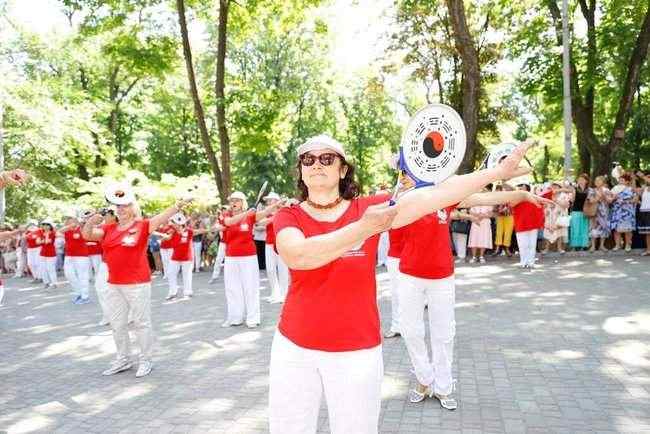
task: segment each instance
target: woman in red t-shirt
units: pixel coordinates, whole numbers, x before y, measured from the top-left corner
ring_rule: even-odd
[[[65,240],[65,246],[64,273],[74,291],[73,304],[85,304],[89,302],[89,293],[90,263],[87,242],[82,236],[79,221],[74,217],[69,217],[66,221],[66,226],[62,227],[59,231],[63,236]]]
[[[498,167],[451,178],[437,187],[425,187],[408,192],[393,206],[388,206],[389,195],[359,197],[353,166],[348,162],[342,145],[328,136],[318,136],[310,139],[298,148],[299,190],[302,203],[280,210],[274,218],[277,250],[290,269],[291,283],[271,350],[269,406],[271,434],[312,433],[316,431],[321,398],[324,390],[328,403],[329,425],[333,433],[377,433],[383,370],[379,316],[376,300],[375,268],[379,233],[389,229],[404,226],[437,209],[442,209],[457,202],[491,182],[527,172],[517,167],[528,146],[522,145]]]
[[[513,207],[514,225],[520,257],[520,267],[527,269],[531,269],[534,267],[538,235],[539,230],[544,228],[545,221],[543,208],[539,208],[529,203],[523,202]],[[517,190],[521,191],[530,192],[531,189],[529,183],[522,183],[517,186]],[[550,190],[541,196],[547,199],[552,197],[552,191]]]
[[[40,255],[41,247],[38,240],[43,238],[43,230],[39,228],[37,222],[33,220],[29,220],[27,227],[27,230],[25,234],[25,239],[27,246],[27,264],[32,276],[32,279],[30,283],[36,283],[37,281],[42,279],[42,267]]]
[[[215,283],[219,277],[221,272],[221,268],[225,259],[226,247],[225,231],[223,229],[225,228],[224,219],[227,214],[227,206],[223,205],[221,209],[218,212],[215,221],[215,226],[222,229],[217,230],[219,239],[216,255],[214,261],[212,274],[208,283],[211,284]]]
[[[245,195],[238,191],[231,194],[229,198],[230,206],[230,214],[225,216],[223,220],[224,226],[217,224],[214,228],[219,231],[223,230],[227,239],[224,266],[224,279],[227,307],[227,318],[221,327],[227,327],[240,325],[245,321],[248,328],[254,328],[259,326],[261,319],[259,293],[259,270],[256,247],[253,241],[253,227],[257,220],[261,220],[269,215],[279,207],[279,203],[267,207],[261,211],[247,210],[248,206]]]
[[[58,281],[56,266],[56,253],[55,244],[56,232],[54,228],[54,224],[50,219],[46,219],[41,224],[42,233],[40,238],[36,242],[41,246],[40,251],[40,260],[42,277],[45,288],[57,287]]]
[[[116,207],[117,223],[100,225],[104,220],[102,215],[96,214],[87,221],[82,230],[83,237],[90,241],[101,241],[104,258],[108,268],[108,284],[104,297],[117,351],[117,359],[102,375],[111,375],[130,369],[132,365],[128,327],[129,317],[133,321],[140,353],[140,361],[135,377],[140,377],[150,374],[152,367],[151,359],[153,340],[151,321],[151,271],[148,264],[147,253],[149,235],[184,206],[187,202],[180,200],[176,205],[149,219],[143,219],[134,195],[127,185],[112,185],[106,191],[105,196],[107,201]]]

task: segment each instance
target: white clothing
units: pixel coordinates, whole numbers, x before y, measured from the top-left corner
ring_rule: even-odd
[[[468,234],[452,232],[452,238],[457,256],[460,260],[466,258],[467,247],[468,239]]]
[[[520,266],[533,266],[535,262],[538,229],[532,229],[532,230],[520,232],[516,232],[516,236],[520,254]]]
[[[418,382],[423,385],[432,385],[434,392],[443,395],[449,395],[453,389],[452,368],[455,331],[455,290],[454,275],[441,279],[424,279],[400,273],[399,300],[401,333],[408,351]],[[427,349],[425,340],[424,309],[424,304],[428,302],[428,310],[431,346],[431,360]]]
[[[43,283],[52,285],[58,283],[57,271],[56,270],[57,257],[45,257],[41,256],[40,259],[41,259],[42,275]]]
[[[396,333],[400,333],[399,306],[399,295],[398,291],[399,283],[399,270],[400,258],[388,256],[387,258],[386,265],[390,280],[391,302],[391,320],[390,331]]]
[[[166,249],[161,248],[160,250],[161,260],[163,268],[163,272],[166,277],[168,273],[168,271],[169,265],[173,251],[173,249],[171,248],[164,248]]]
[[[212,279],[217,279],[221,272],[221,268],[223,264],[225,258],[226,244],[221,241],[218,245],[217,254],[215,259],[213,268]]]
[[[40,253],[41,247],[36,247],[32,248],[27,248],[27,264],[31,272],[34,279],[42,279],[41,266],[41,262],[42,264]]]
[[[280,300],[284,301],[287,295],[290,281],[290,275],[289,270],[287,266],[284,262],[279,254],[277,254],[278,281],[280,289]]]
[[[261,323],[259,288],[259,271],[257,257],[255,254],[250,256],[233,257],[225,256],[224,279],[227,307],[227,321],[231,324],[241,324],[245,320],[247,325],[256,325]]]
[[[650,188],[646,187],[643,191],[641,200],[640,209],[642,211],[650,211]]]
[[[0,283],[0,306],[2,306],[3,302],[3,300],[5,292],[4,284]]]
[[[389,245],[389,235],[387,231],[381,233],[379,240],[377,258],[377,265],[385,265],[388,255]]]
[[[194,242],[193,240],[192,245],[193,249],[194,269],[195,273],[200,271],[202,255],[202,242]]]
[[[89,295],[89,286],[90,262],[89,258],[86,256],[66,256],[64,264],[64,273],[72,288],[74,294],[80,296],[84,299],[88,299]]]
[[[101,261],[98,270],[95,275],[95,289],[97,294],[97,298],[102,312],[102,318],[100,322],[103,323],[109,322],[108,316],[108,309],[106,301],[106,294],[108,287],[108,268],[105,262]]]
[[[169,285],[169,296],[176,296],[178,292],[178,275],[180,270],[182,274],[183,290],[183,296],[189,296],[193,295],[192,284],[192,271],[193,261],[182,261],[170,260],[168,268],[168,274],[166,275]]]
[[[95,255],[90,255],[88,256],[92,270],[95,276],[95,280],[97,277],[97,275],[100,271],[101,264],[103,263],[102,256],[101,254],[97,254]]]
[[[278,277],[278,259],[279,255],[274,251],[274,246],[271,244],[265,244],[265,257],[266,271],[269,287],[271,292],[269,298],[269,299],[274,300],[279,300],[281,296],[281,291],[279,282]]]
[[[20,278],[22,277],[24,273],[26,260],[25,255],[25,253],[21,247],[19,246],[16,250],[16,263],[15,276],[16,278]]]
[[[131,359],[131,345],[128,328],[129,318],[130,316],[135,330],[136,339],[140,352],[139,357],[140,361],[151,361],[153,342],[154,338],[151,321],[151,282],[142,284],[124,285],[108,284],[104,296],[106,304],[108,317],[110,322],[116,347],[118,360],[122,361]]]
[[[269,414],[271,434],[309,434],[316,433],[319,412],[323,391],[327,402],[330,430],[332,434],[377,434],[381,400],[381,385],[383,374],[382,346],[362,350],[341,352],[330,352],[307,349],[297,346],[277,330],[273,340],[271,352],[269,387]]]

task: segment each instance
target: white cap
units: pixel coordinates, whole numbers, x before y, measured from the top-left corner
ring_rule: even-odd
[[[298,147],[297,152],[298,156],[310,151],[317,150],[324,150],[328,149],[335,152],[345,159],[347,159],[345,151],[343,145],[328,135],[323,134],[309,138],[305,143],[304,143]]]
[[[186,216],[182,213],[178,213],[174,214],[170,219],[171,222],[178,225],[182,225],[186,224],[187,220]]]
[[[78,218],[82,220],[85,220],[89,218],[94,214],[93,211],[89,210],[80,210],[78,214]]]
[[[267,200],[273,199],[276,200],[280,200],[280,196],[276,193],[272,191],[262,199]]]
[[[131,204],[135,202],[135,196],[133,192],[129,186],[125,184],[113,184],[106,188],[105,193],[105,197],[108,202],[115,205],[126,205]]]
[[[48,217],[49,218],[46,218],[41,221],[41,225],[49,224],[52,228],[53,227],[55,226],[52,219]]]
[[[230,195],[228,199],[237,199],[245,201],[246,199],[246,197],[243,193],[239,191],[235,191]]]
[[[38,226],[38,222],[35,220],[34,219],[30,219],[29,221],[28,219],[27,225],[28,229],[30,227],[36,227]]]

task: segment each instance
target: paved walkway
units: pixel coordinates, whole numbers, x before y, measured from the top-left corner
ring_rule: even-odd
[[[650,432],[650,259],[628,256],[550,258],[533,272],[522,272],[508,262],[495,262],[482,266],[461,266],[457,272],[457,327],[455,367],[460,407],[455,413],[443,410],[432,399],[413,406],[405,400],[412,381],[408,356],[400,338],[387,341],[384,346],[385,371],[380,431],[397,433]],[[224,317],[223,283],[207,286],[207,272],[195,276],[195,299],[165,302],[166,284],[157,278],[153,293],[153,318],[158,338],[154,372],[144,379],[136,379],[133,371],[108,378],[99,375],[112,359],[113,345],[108,328],[95,325],[100,317],[96,303],[80,306],[71,304],[68,286],[48,291],[30,285],[24,280],[9,279],[5,306],[0,308],[0,432],[87,433],[267,433],[266,412],[269,350],[280,306],[263,303],[263,326],[257,330],[218,327]],[[379,269],[380,306],[385,323],[389,312],[386,271]],[[320,432],[328,432],[325,409],[321,413]]]

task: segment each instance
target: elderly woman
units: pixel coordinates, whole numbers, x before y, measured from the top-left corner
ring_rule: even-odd
[[[613,195],[613,199],[610,217],[610,227],[614,234],[614,252],[621,248],[622,235],[625,239],[625,251],[631,251],[632,245],[632,234],[636,227],[636,218],[635,211],[637,199],[636,195],[631,186],[632,177],[628,174],[624,174],[619,177],[619,182],[611,191]]]
[[[587,249],[590,245],[589,218],[585,216],[583,211],[585,203],[590,192],[590,177],[586,174],[582,174],[578,176],[574,190],[570,216],[569,243],[572,248],[576,249]]]
[[[604,176],[597,176],[594,180],[594,187],[587,200],[592,203],[597,203],[596,215],[592,218],[592,226],[590,234],[592,239],[592,244],[590,250],[592,252],[596,250],[598,238],[600,240],[600,250],[604,252],[608,250],[604,244],[611,234],[610,221],[610,205],[613,199],[612,194],[607,186],[606,180]]]
[[[55,245],[56,233],[52,219],[45,219],[41,224],[42,233],[41,237],[37,241],[41,247],[40,254],[41,273],[45,289],[46,288],[56,288],[58,281],[56,266],[56,260],[57,262]]]
[[[153,365],[151,360],[153,341],[153,334],[151,322],[151,273],[147,256],[148,236],[173,215],[180,211],[186,202],[181,200],[161,213],[149,219],[143,219],[134,194],[128,186],[116,185],[108,188],[106,192],[106,200],[117,208],[118,223],[102,224],[104,217],[100,214],[95,214],[83,225],[82,234],[85,239],[91,241],[101,241],[104,257],[108,270],[108,284],[104,295],[104,299],[117,351],[117,358],[102,375],[112,375],[132,368],[130,342],[128,330],[129,316],[133,320],[138,346],[140,347],[139,364],[135,377],[143,377],[151,372]]]
[[[299,191],[302,203],[279,210],[274,219],[278,252],[290,269],[291,283],[271,350],[269,408],[271,433],[315,433],[322,394],[326,395],[332,433],[377,433],[383,370],[379,316],[376,301],[375,270],[379,233],[409,224],[434,211],[451,205],[492,182],[523,173],[518,167],[528,145],[521,146],[498,167],[451,178],[438,186],[421,188],[405,194],[395,206],[388,206],[388,195],[359,197],[359,188],[354,179],[354,168],[348,161],[342,145],[328,136],[316,136],[298,148]]]

